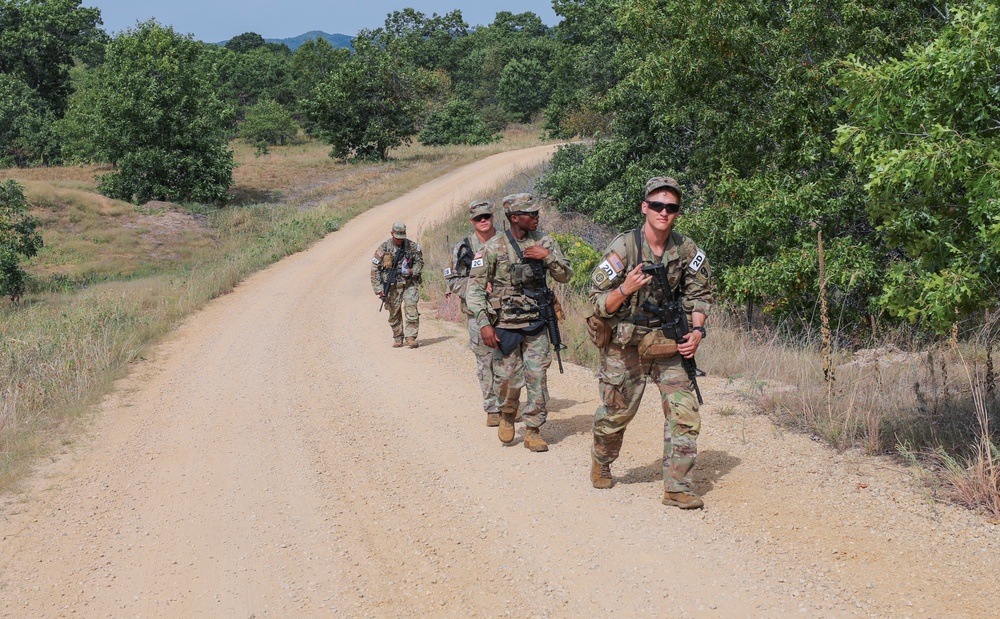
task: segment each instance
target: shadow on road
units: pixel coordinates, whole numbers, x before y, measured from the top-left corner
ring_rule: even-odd
[[[557,419],[549,417],[543,429],[543,435],[546,441],[551,444],[556,444],[568,437],[578,434],[591,434],[593,415],[586,414],[584,415],[578,415],[569,418]],[[550,405],[550,411],[553,409]]]
[[[443,336],[435,338],[427,339],[418,339],[418,343],[420,344],[420,347],[424,347],[429,346],[443,342],[449,340],[454,339],[454,336]]]
[[[717,482],[737,467],[742,460],[725,452],[714,450],[699,451],[695,468],[691,475],[697,493],[703,496],[711,492]],[[622,476],[616,478],[616,482],[625,484],[636,483],[645,483],[662,480],[662,460],[658,458],[648,465],[631,469]]]

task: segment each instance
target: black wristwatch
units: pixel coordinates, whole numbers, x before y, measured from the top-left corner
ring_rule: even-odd
[[[707,337],[707,333],[705,327],[701,326],[697,326],[690,329],[693,331],[700,331],[702,335],[702,339],[704,339]]]

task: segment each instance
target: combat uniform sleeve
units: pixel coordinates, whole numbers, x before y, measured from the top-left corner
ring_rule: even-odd
[[[604,318],[611,318],[614,314],[607,312],[606,304],[610,292],[623,282],[628,273],[634,266],[627,263],[627,248],[625,242],[625,235],[623,234],[615,238],[607,248],[591,275],[591,286],[588,295],[588,300],[595,315]],[[629,303],[625,302],[617,312],[628,311]]]
[[[565,283],[569,282],[573,275],[570,261],[564,255],[556,239],[550,235],[546,235],[541,244],[550,251],[549,255],[544,258],[542,262],[551,274],[554,280],[561,283]]]
[[[452,252],[449,266],[445,270],[444,275],[446,282],[446,289],[449,294],[456,294],[463,299],[466,297],[466,289],[468,281],[467,274],[463,275],[459,267],[459,259],[464,242],[459,243],[454,247]]]
[[[489,301],[486,287],[488,282],[492,280],[495,274],[496,266],[496,258],[495,243],[489,243],[474,255],[468,281],[466,296],[466,301],[478,328],[480,329],[491,324],[488,309]]]
[[[382,294],[382,283],[380,275],[380,272],[385,253],[384,247],[381,244],[376,250],[371,260],[371,267],[370,276],[373,292],[377,295]]]
[[[686,313],[699,312],[708,315],[714,303],[714,289],[711,277],[711,269],[705,253],[691,240],[685,244],[683,299],[683,305]]]

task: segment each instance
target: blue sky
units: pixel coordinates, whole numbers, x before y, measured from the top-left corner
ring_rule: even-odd
[[[408,2],[394,0],[119,0],[82,0],[81,6],[100,8],[105,29],[110,33],[121,31],[153,16],[161,23],[205,42],[218,42],[248,31],[256,32],[267,38],[288,38],[313,30],[352,35],[362,28],[381,27],[387,13],[409,7],[429,15],[433,13],[443,14],[458,9],[469,26],[490,23],[497,12],[502,10],[518,13],[528,11],[536,13],[548,25],[555,25],[559,20],[552,9],[551,0],[412,0]]]

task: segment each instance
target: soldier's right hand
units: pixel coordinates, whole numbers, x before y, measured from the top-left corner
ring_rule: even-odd
[[[484,344],[491,348],[499,348],[499,341],[497,337],[493,326],[488,325],[481,328],[481,337]]]
[[[652,281],[652,276],[642,273],[642,264],[638,264],[627,276],[626,279],[622,282],[621,287],[626,295],[630,295],[648,284]]]

